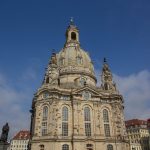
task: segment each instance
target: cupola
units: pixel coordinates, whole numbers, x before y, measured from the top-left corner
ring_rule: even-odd
[[[46,83],[50,84],[57,85],[57,84],[61,86],[65,85],[66,88],[75,87],[80,87],[84,86],[85,81],[87,86],[88,85],[95,86],[97,81],[95,75],[94,68],[93,64],[89,55],[85,50],[80,47],[79,36],[79,31],[77,27],[75,25],[72,18],[71,18],[69,26],[67,27],[66,34],[66,40],[64,46],[57,54],[53,53],[51,57],[50,62],[47,69],[44,80],[45,85]]]
[[[74,23],[73,18],[71,18],[70,23],[66,31],[66,41],[65,45],[66,47],[69,46],[75,46],[79,45],[79,31],[77,27],[76,27]]]

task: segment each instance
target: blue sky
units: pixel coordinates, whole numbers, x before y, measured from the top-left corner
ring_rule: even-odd
[[[118,83],[118,87],[125,98],[126,109],[125,110],[126,118],[132,118],[136,117],[143,118],[150,116],[149,104],[150,96],[148,91],[150,90],[150,40],[150,0],[113,0],[102,0],[84,1],[78,0],[74,1],[70,0],[57,1],[47,0],[42,1],[40,0],[0,0],[0,90],[0,113],[3,116],[0,122],[0,128],[7,120],[12,127],[12,135],[16,131],[22,128],[27,128],[29,123],[29,115],[28,111],[30,107],[33,95],[36,90],[41,84],[46,66],[50,57],[51,49],[58,51],[62,48],[65,41],[65,31],[68,25],[70,17],[74,17],[74,20],[80,31],[80,40],[82,48],[89,52],[95,66],[96,74],[100,73],[101,70],[103,57],[107,57],[116,82]],[[136,104],[137,109],[133,110],[132,106]],[[18,117],[17,121],[13,118]]]

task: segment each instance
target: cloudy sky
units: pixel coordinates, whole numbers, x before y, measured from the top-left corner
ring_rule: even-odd
[[[103,57],[107,57],[109,64],[114,75],[114,79],[117,84],[119,91],[123,94],[125,103],[125,115],[126,119],[137,118],[143,119],[150,118],[150,57],[150,0],[113,0],[115,1],[108,0],[100,1],[102,0],[84,1],[78,0],[74,1],[70,0],[59,1],[47,0],[43,1],[39,0],[1,0],[0,3],[0,128],[5,122],[9,122],[10,126],[10,139],[18,130],[29,128],[30,116],[29,112],[33,95],[38,87],[40,86],[43,79],[45,68],[47,65],[51,54],[51,50],[54,49],[58,51],[62,48],[65,41],[65,31],[68,25],[70,17],[74,17],[75,23],[78,27],[80,31],[80,40],[82,48],[88,51],[94,63],[96,72],[98,79],[102,66]]]

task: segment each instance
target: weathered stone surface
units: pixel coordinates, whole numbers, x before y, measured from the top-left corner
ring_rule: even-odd
[[[96,82],[97,80],[95,76],[93,64],[90,58],[88,53],[83,50],[80,46],[79,37],[79,32],[75,25],[71,24],[68,28],[66,32],[66,42],[63,49],[58,53],[52,55],[50,62],[47,68],[42,86],[38,89],[33,100],[32,109],[32,128],[31,150],[37,150],[44,147],[44,150],[62,150],[64,144],[69,145],[69,150],[100,150],[98,149],[106,150],[108,146],[113,146],[114,149],[123,150],[128,150],[129,146],[128,141],[124,140],[126,135],[124,120],[123,109],[122,110],[123,102],[123,97],[119,93],[113,81],[112,74],[106,61],[104,61],[101,78],[102,82],[101,86],[97,87]],[[63,123],[66,123],[68,132],[67,135],[62,135],[62,130]],[[62,113],[64,107],[67,108],[68,113],[67,120],[63,121],[64,116]],[[90,119],[86,122],[85,111],[86,107],[90,112]],[[107,118],[105,115],[103,110],[107,111]],[[87,130],[92,134],[87,135]],[[45,114],[48,116],[44,119]],[[48,110],[45,112],[45,107]]]

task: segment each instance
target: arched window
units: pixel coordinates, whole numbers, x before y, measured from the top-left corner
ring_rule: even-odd
[[[43,121],[46,120],[47,120],[48,116],[48,108],[49,107],[45,106],[43,108]]]
[[[105,108],[103,111],[103,118],[104,122],[109,122],[109,119],[108,112]]]
[[[46,135],[47,134],[47,130],[48,118],[48,108],[49,107],[45,106],[43,108],[42,123],[42,136]]]
[[[76,57],[77,63],[78,65],[82,64],[82,57],[78,56]]]
[[[46,78],[46,83],[49,83],[49,77]]]
[[[69,150],[69,145],[65,144],[62,146],[62,150]]]
[[[110,144],[108,145],[107,146],[107,150],[113,150],[113,146]]]
[[[91,136],[91,122],[90,109],[89,107],[85,107],[84,110],[84,115],[85,129],[85,135],[87,136]]]
[[[86,78],[82,77],[81,76],[80,81],[81,86],[84,86],[86,82]]]
[[[109,118],[108,110],[104,109],[103,112],[103,117],[104,127],[105,135],[106,137],[110,137],[110,131]]]
[[[38,147],[40,147],[40,150],[44,150],[44,145],[42,144]]]
[[[68,136],[68,109],[65,105],[62,109],[62,136]]]
[[[91,144],[86,144],[86,149],[89,150],[93,150],[93,145]]]
[[[76,40],[76,33],[74,32],[71,33],[71,38],[72,40]]]

